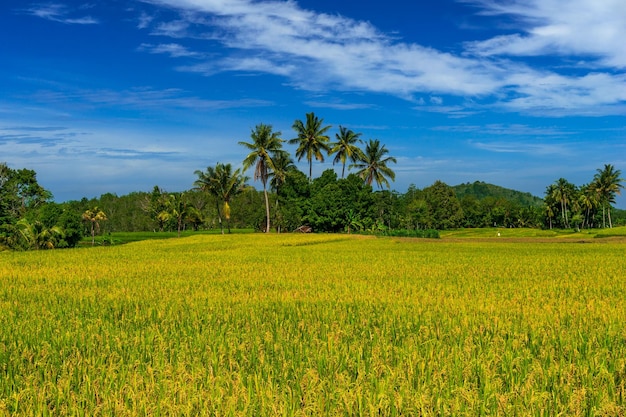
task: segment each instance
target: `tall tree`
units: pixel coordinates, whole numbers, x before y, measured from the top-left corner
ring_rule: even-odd
[[[206,171],[197,170],[193,173],[199,178],[194,183],[194,185],[197,189],[206,193],[214,198],[216,205],[216,209],[221,232],[223,234],[224,232],[222,220],[222,216],[219,205],[219,197],[220,193],[218,185],[217,175],[215,167],[208,166]]]
[[[312,181],[312,161],[313,157],[320,162],[324,162],[324,152],[328,153],[330,150],[328,142],[330,137],[326,133],[332,126],[323,126],[323,119],[318,118],[313,112],[306,114],[306,122],[299,120],[295,120],[292,127],[297,134],[297,137],[290,140],[289,143],[298,145],[296,152],[296,156],[299,162],[305,156],[309,164],[309,181]]]
[[[375,181],[381,189],[384,183],[389,189],[390,185],[388,179],[395,180],[395,172],[386,165],[390,162],[397,163],[396,158],[389,156],[385,156],[389,152],[384,145],[381,145],[378,139],[374,140],[370,139],[362,156],[362,159],[350,166],[359,169],[357,175],[364,180],[367,185],[371,185]]]
[[[572,200],[574,196],[576,191],[576,187],[565,179],[561,178],[555,182],[554,187],[552,190],[553,194],[553,198],[560,203],[561,213],[562,218],[564,227],[569,228],[568,205]]]
[[[7,223],[13,224],[23,217],[30,210],[35,209],[52,198],[52,194],[38,184],[35,171],[26,169],[21,169],[15,170],[10,168],[4,163],[0,163],[0,224]]]
[[[546,187],[545,195],[544,200],[544,213],[548,220],[549,228],[551,231],[553,227],[553,220],[558,209],[559,202],[556,198],[556,185],[553,183]]]
[[[10,209],[10,201],[13,196],[7,186],[13,175],[13,170],[8,167],[6,163],[0,163],[0,226],[11,221],[11,220],[16,221],[18,216],[11,216]]]
[[[612,228],[611,213],[611,204],[615,203],[615,196],[621,194],[621,190],[625,187],[621,184],[625,181],[620,176],[622,171],[616,170],[614,166],[610,164],[605,164],[603,169],[597,169],[597,172],[594,176],[593,184],[598,195],[598,200],[602,206],[603,216],[603,227],[606,227],[605,215],[605,211],[608,212],[609,227]]]
[[[158,186],[154,186],[153,190],[150,194],[145,195],[141,205],[144,212],[148,213],[152,221],[156,223],[159,231],[163,231],[172,217],[169,212],[170,202],[170,194]]]
[[[102,221],[106,221],[107,217],[105,213],[97,207],[86,210],[82,215],[83,219],[90,224],[91,233],[92,239],[92,247],[95,243],[95,233],[100,227],[99,223]]]
[[[359,160],[363,159],[363,151],[355,144],[363,142],[360,138],[361,133],[356,133],[342,126],[339,126],[339,133],[335,134],[337,141],[331,144],[332,146],[329,155],[336,154],[333,161],[333,165],[340,162],[342,163],[342,180],[345,176],[345,169],[346,161],[350,160],[353,164]]]
[[[424,188],[423,193],[428,210],[430,224],[428,224],[428,228],[441,229],[447,229],[459,227],[463,219],[463,213],[461,205],[457,198],[453,188],[441,181],[437,180],[431,186]]]
[[[243,162],[243,167],[244,171],[255,165],[254,180],[260,180],[263,186],[264,195],[266,210],[266,227],[265,232],[269,234],[270,228],[270,216],[269,199],[267,189],[267,182],[270,174],[274,169],[273,155],[281,151],[283,141],[280,137],[282,132],[272,132],[272,125],[258,124],[251,133],[252,142],[240,142],[238,143],[251,151],[245,158]]]
[[[287,174],[292,171],[297,169],[292,158],[290,156],[288,152],[280,151],[275,153],[273,159],[274,167],[273,171],[269,173],[270,181],[270,185],[273,190],[278,194],[281,186],[285,183]]]
[[[581,186],[579,190],[578,201],[581,210],[584,210],[584,217],[582,223],[582,228],[589,227],[591,224],[592,213],[594,212],[598,205],[597,193],[593,184],[586,184]]]
[[[293,162],[293,160],[288,153],[284,151],[276,152],[273,158],[274,170],[269,174],[270,178],[270,186],[276,193],[275,216],[277,221],[275,226],[279,234],[283,225],[283,217],[279,206],[281,198],[281,193],[280,195],[281,188],[285,183],[289,173],[294,171],[297,169]]]
[[[236,169],[233,173],[231,164],[217,163],[215,170],[215,177],[217,193],[223,204],[223,213],[227,223],[228,233],[231,233],[230,226],[231,213],[230,202],[232,198],[244,192],[249,187],[246,183],[249,178],[242,174],[240,169]]]
[[[189,203],[185,192],[180,193],[172,193],[167,196],[167,201],[165,209],[159,216],[167,223],[170,219],[176,220],[177,234],[179,238],[187,217],[193,207]]]

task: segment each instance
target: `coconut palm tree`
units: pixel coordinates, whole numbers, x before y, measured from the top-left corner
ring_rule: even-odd
[[[357,162],[359,160],[363,159],[363,151],[355,143],[362,143],[362,140],[360,139],[361,133],[356,133],[342,126],[339,126],[339,133],[335,134],[337,141],[331,144],[332,146],[329,155],[336,154],[333,161],[333,165],[340,162],[342,163],[342,180],[345,176],[345,166],[348,159],[353,163]]]
[[[106,221],[107,217],[105,213],[97,207],[86,210],[82,215],[83,220],[90,223],[91,232],[92,240],[92,246],[95,245],[95,233],[99,230],[101,221]]]
[[[216,209],[221,232],[223,235],[224,231],[223,228],[222,217],[219,205],[219,194],[216,170],[215,167],[208,166],[205,172],[198,170],[197,169],[194,173],[198,178],[194,183],[195,188],[208,194],[209,195],[214,197],[216,205]]]
[[[285,183],[287,174],[291,171],[296,169],[293,159],[290,157],[289,153],[284,151],[280,151],[275,153],[272,159],[274,164],[274,168],[272,172],[269,173],[270,181],[270,185],[273,190],[278,194],[281,186]]]
[[[255,164],[254,180],[261,180],[263,187],[266,210],[266,233],[270,232],[270,217],[269,200],[267,190],[267,182],[270,174],[274,169],[274,163],[272,158],[276,153],[281,151],[282,145],[281,132],[272,132],[272,125],[258,124],[251,133],[252,142],[239,142],[239,144],[246,147],[251,151],[246,157],[243,162],[243,167],[244,171]]]
[[[273,156],[274,170],[269,174],[270,178],[270,185],[276,194],[275,215],[278,220],[276,227],[279,234],[281,231],[281,223],[282,217],[279,208],[279,202],[281,198],[280,189],[286,180],[288,173],[297,170],[293,160],[290,156],[288,152],[280,151]]]
[[[622,171],[616,170],[614,166],[610,164],[605,164],[603,169],[597,169],[597,172],[594,176],[593,184],[598,194],[598,200],[602,206],[603,216],[603,227],[606,227],[605,211],[608,213],[609,227],[612,228],[611,213],[611,204],[615,202],[616,195],[620,195],[621,191],[624,187],[621,183],[625,181],[620,176]]]
[[[177,236],[179,237],[187,218],[194,209],[189,203],[186,192],[180,193],[172,193],[167,196],[166,210],[159,214],[160,219],[165,223],[171,219],[175,219],[177,226]]]
[[[556,198],[556,187],[555,183],[554,183],[547,186],[546,188],[544,200],[544,213],[548,219],[550,231],[553,227],[553,220],[558,210],[559,201]]]
[[[217,192],[219,197],[223,203],[223,213],[227,223],[228,233],[231,233],[230,226],[231,211],[230,206],[230,202],[232,198],[244,192],[249,186],[245,183],[250,179],[242,174],[240,169],[236,169],[233,173],[231,164],[227,164],[217,163],[215,170],[215,180],[217,183]]]
[[[12,242],[14,244],[13,248],[32,249],[38,250],[41,249],[54,249],[64,237],[63,231],[60,227],[56,226],[48,228],[40,221],[29,222],[26,218],[21,218],[15,225],[16,234]]]
[[[554,217],[554,212],[551,205],[547,204],[545,204],[544,207],[544,211],[549,221],[549,229],[552,230],[552,220]]]
[[[598,205],[597,193],[595,187],[592,182],[592,184],[586,184],[580,187],[578,199],[578,203],[580,207],[584,210],[584,218],[582,224],[582,228],[585,228],[586,224],[588,228],[591,224],[591,214],[594,212]]]
[[[364,180],[367,185],[371,185],[375,181],[381,189],[384,183],[389,189],[390,185],[388,179],[395,180],[395,172],[386,165],[392,162],[397,163],[396,158],[389,156],[384,157],[389,152],[384,145],[381,145],[378,139],[374,140],[370,139],[362,156],[363,158],[350,166],[359,169],[357,175]]]
[[[571,202],[576,190],[574,185],[570,183],[564,178],[560,178],[560,179],[556,181],[554,188],[552,190],[554,199],[560,202],[561,209],[561,213],[563,224],[565,228],[569,228],[568,205]]]
[[[309,181],[312,181],[312,161],[313,157],[320,162],[324,162],[324,157],[323,152],[329,152],[330,149],[328,144],[329,138],[326,133],[332,126],[322,126],[324,120],[319,118],[312,112],[306,114],[306,123],[300,120],[296,120],[292,127],[297,133],[297,137],[289,140],[289,143],[299,145],[295,152],[299,162],[305,156],[309,164]]]

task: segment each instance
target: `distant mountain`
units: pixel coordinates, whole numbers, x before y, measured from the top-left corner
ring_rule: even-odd
[[[479,181],[475,181],[477,182],[460,184],[452,187],[455,191],[457,197],[460,201],[465,196],[472,195],[480,200],[490,197],[497,199],[505,199],[519,204],[523,206],[541,206],[543,203],[543,199],[526,192],[522,192]]]

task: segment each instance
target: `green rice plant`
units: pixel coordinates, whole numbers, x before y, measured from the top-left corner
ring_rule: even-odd
[[[393,415],[624,415],[626,386],[626,317],[625,246],[602,238],[595,243],[514,241],[379,238],[353,235],[204,235],[75,250],[0,253],[0,415],[214,415],[218,416]]]

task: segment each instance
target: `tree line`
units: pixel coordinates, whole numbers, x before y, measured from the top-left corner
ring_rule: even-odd
[[[416,236],[436,236],[435,230],[469,227],[592,228],[626,224],[625,212],[611,208],[624,185],[621,172],[609,164],[598,170],[589,184],[578,187],[561,178],[547,187],[543,201],[535,203],[532,198],[515,199],[510,196],[523,194],[514,191],[478,193],[469,191],[481,184],[450,186],[439,180],[421,190],[412,184],[405,194],[389,190],[395,174],[390,164],[398,162],[377,139],[361,140],[361,134],[340,125],[333,142],[327,132],[332,128],[312,113],[307,113],[305,120],[296,120],[293,125],[294,138],[285,140],[271,125],[259,124],[252,130],[248,141],[240,141],[239,145],[247,151],[240,168],[222,162],[194,172],[196,179],[191,188],[182,192],[167,192],[156,185],[151,192],[134,192],[123,196],[107,193],[97,198],[55,203],[50,192],[38,185],[35,171],[24,169],[14,170],[0,163],[0,247],[15,249],[39,249],[74,246],[85,236],[91,236],[91,244],[95,244],[97,234],[124,231],[172,231],[218,229],[224,234],[234,228],[250,228],[260,231],[292,231],[305,224],[315,232],[376,233]],[[333,165],[341,164],[340,176],[332,169],[325,170],[319,177],[313,178],[313,161],[323,162],[326,157],[333,158]],[[299,170],[289,152],[282,146],[286,143],[295,146],[295,158],[308,162],[308,175]],[[263,187],[260,191],[249,185],[248,170]]]
[[[571,183],[564,178],[559,179],[547,187],[545,194],[545,215],[549,223],[550,228],[554,227],[567,228],[574,227],[578,229],[583,228],[604,227],[613,227],[611,208],[615,201],[616,196],[620,194],[624,181],[621,177],[621,171],[610,164],[605,164],[602,169],[597,169],[596,173],[590,182],[579,187]]]

